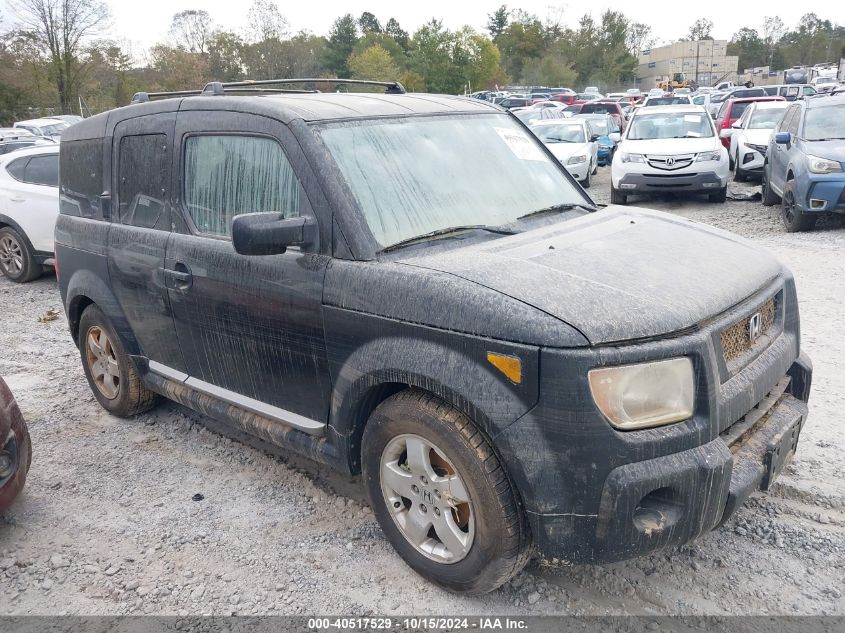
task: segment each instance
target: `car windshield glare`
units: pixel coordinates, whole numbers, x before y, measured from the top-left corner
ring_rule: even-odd
[[[639,114],[635,116],[630,128],[627,138],[631,140],[663,139],[667,138],[704,137],[713,137],[713,132],[709,118],[704,113],[694,112],[674,112],[656,113],[650,114]]]
[[[466,116],[413,117],[320,124],[315,129],[335,161],[376,241],[383,247],[433,232],[460,226],[497,226],[510,223],[535,210],[563,205],[589,204],[533,135],[504,113]]]
[[[586,142],[586,136],[584,127],[580,124],[563,124],[548,125],[546,124],[533,127],[532,130],[539,139],[546,143],[582,143]]]
[[[841,105],[834,105],[832,106],[818,107],[808,109],[805,120],[803,138],[808,141],[814,141],[826,139],[845,139],[845,106]]]
[[[608,123],[606,119],[588,119],[588,126],[593,134],[601,136],[607,135],[609,132],[608,127]]]
[[[773,108],[769,109],[757,109],[752,115],[748,125],[748,129],[774,129],[783,116],[786,108]]]

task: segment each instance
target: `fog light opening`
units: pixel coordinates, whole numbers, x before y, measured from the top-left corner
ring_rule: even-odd
[[[620,184],[620,189],[624,189],[629,190],[636,189],[636,184],[627,183],[624,183]]]
[[[810,208],[817,210],[823,210],[826,206],[826,201],[819,199],[810,199]]]
[[[681,519],[685,505],[671,488],[664,487],[652,491],[642,498],[633,513],[633,522],[637,530],[648,536],[662,531],[674,525]]]

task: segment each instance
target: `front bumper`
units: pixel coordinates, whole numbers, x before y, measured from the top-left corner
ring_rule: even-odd
[[[582,181],[586,179],[590,170],[591,160],[584,161],[586,162],[570,165],[564,163],[564,166],[571,176],[578,181]]]
[[[800,197],[802,211],[809,213],[823,212],[828,213],[845,213],[845,179],[839,173],[810,179],[806,194]]]
[[[783,392],[774,389],[760,405],[711,442],[688,450],[618,467],[611,471],[602,489],[598,511],[595,516],[533,515],[533,533],[539,550],[547,557],[559,557],[575,562],[603,563],[627,559],[669,546],[683,544],[724,523],[753,492],[768,489],[792,457],[808,413],[806,402],[812,371],[808,358],[802,356],[790,370],[791,375],[782,381]],[[575,551],[567,547],[573,533],[587,535]]]
[[[665,172],[661,173],[626,173],[619,181],[617,188],[624,193],[671,191],[708,191],[715,192],[727,185],[727,178],[713,171],[706,171],[702,172],[682,173]]]

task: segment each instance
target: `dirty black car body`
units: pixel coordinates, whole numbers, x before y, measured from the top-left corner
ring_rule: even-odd
[[[514,117],[478,100],[422,95],[323,94],[268,96],[194,96],[134,105],[91,118],[68,129],[61,147],[61,214],[56,231],[59,286],[93,393],[105,407],[122,416],[143,411],[159,394],[348,473],[363,472],[375,513],[392,544],[415,570],[455,592],[489,591],[521,569],[534,545],[544,554],[576,561],[614,561],[688,541],[719,525],[755,490],[766,489],[792,455],[807,412],[812,365],[800,351],[798,304],[793,276],[767,253],[730,234],[642,208],[596,208],[553,156]],[[471,193],[490,209],[489,221],[407,228],[433,207],[459,216],[471,202],[462,182],[493,176]],[[511,189],[496,190],[505,163],[550,198],[503,200]],[[282,182],[255,168],[260,160],[282,170]],[[254,192],[269,189],[283,191],[281,205]],[[484,147],[462,147],[463,129],[473,139]]]

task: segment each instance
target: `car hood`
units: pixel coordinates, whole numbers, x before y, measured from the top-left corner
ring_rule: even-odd
[[[804,151],[808,154],[822,158],[833,160],[845,163],[845,141],[841,140],[834,140],[830,141],[805,141],[804,147]]]
[[[547,146],[554,156],[560,160],[568,159],[571,156],[579,154],[590,154],[589,143],[573,143],[559,142],[557,143],[548,143]]]
[[[770,139],[774,130],[772,129],[746,129],[740,131],[746,144],[768,145]]]
[[[765,251],[732,234],[666,214],[633,207],[616,206],[569,221],[560,222],[515,235],[434,254],[400,259],[401,263],[447,273],[510,296],[559,319],[579,330],[592,345],[655,337],[686,330],[734,306],[777,277],[783,269],[780,263]]]
[[[625,138],[620,149],[627,153],[654,155],[679,155],[717,150],[717,139],[713,137],[701,138],[663,139],[634,140]]]

